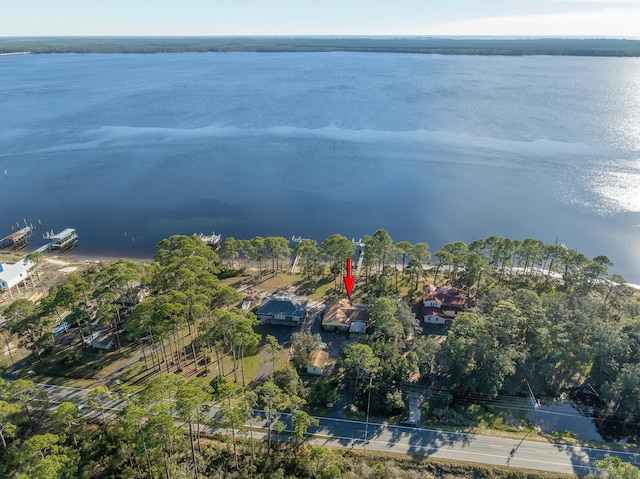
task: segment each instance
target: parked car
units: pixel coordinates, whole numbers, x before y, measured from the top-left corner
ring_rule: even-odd
[[[399,426],[410,427],[417,427],[417,423],[415,420],[407,419],[405,420],[404,420],[399,423]]]

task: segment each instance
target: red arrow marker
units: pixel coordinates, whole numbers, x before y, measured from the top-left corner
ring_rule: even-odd
[[[352,273],[351,258],[347,258],[347,276],[343,277],[344,282],[349,300],[351,295],[355,279],[352,277]]]

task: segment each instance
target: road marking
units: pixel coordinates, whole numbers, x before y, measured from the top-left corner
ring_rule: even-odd
[[[512,458],[512,461],[524,461],[556,465],[568,468],[580,468],[593,470],[597,469],[595,467],[586,465],[574,464],[570,462],[562,463],[545,460],[539,460],[520,457]],[[470,451],[466,450],[454,450],[453,452],[464,454],[498,458],[504,459],[504,456]],[[416,449],[434,449],[429,446],[412,445],[410,444],[405,446],[409,449],[413,448]],[[428,456],[435,456],[443,448],[436,448],[436,451],[426,455]],[[370,443],[387,444],[387,441],[383,441],[371,440]],[[405,445],[401,443],[396,443],[399,445]]]
[[[559,462],[545,461],[534,459],[529,459],[525,457],[518,457],[511,460],[517,461],[540,462],[546,464],[552,464],[557,466],[561,466],[569,468],[596,469],[594,466],[585,466],[578,464]],[[327,436],[323,434],[318,434],[310,436],[313,439],[324,439],[328,441],[335,440],[349,440],[349,442],[361,443],[365,442],[363,440],[350,437],[338,436]],[[500,459],[504,459],[504,456],[499,456],[495,454],[489,454],[482,452],[477,452],[461,450],[456,450],[455,453],[477,455],[475,456],[495,457]],[[433,450],[435,447],[427,446],[422,446],[411,444],[396,443],[393,445],[403,446],[409,449],[422,449]],[[389,441],[380,441],[373,439],[369,439],[366,444],[377,443],[389,447]],[[434,456],[445,448],[437,447],[435,451],[430,454],[425,454],[428,456]]]
[[[436,449],[436,454],[441,451],[445,453],[453,448],[456,442],[465,437],[473,440],[486,438],[490,436],[465,433],[448,432],[440,430],[424,428],[413,428],[413,431],[402,431],[404,435],[419,437],[419,433],[435,433],[443,444],[435,446],[421,446],[403,443],[391,443],[387,441],[370,440],[370,442],[385,444],[389,447],[396,444],[409,449],[427,450],[425,455],[429,455],[430,450]],[[539,454],[552,455],[556,452],[563,452],[569,456],[577,454],[589,457],[590,451],[629,457],[630,462],[637,464],[638,457],[637,453],[596,448],[569,446],[557,444],[549,444],[549,446],[555,447],[557,451],[534,450]],[[87,393],[88,389],[40,383],[36,385],[45,390],[53,390],[57,389],[62,392],[66,392],[67,397],[71,396],[68,392],[74,392],[73,397],[82,396]],[[567,464],[543,460],[529,459],[515,456],[514,461],[524,461],[558,465],[560,466],[594,470],[593,466],[571,463]],[[317,417],[321,422],[327,420],[326,425],[321,425],[319,429],[330,428],[330,424],[345,423],[358,424],[361,428],[364,424],[360,421],[331,418]],[[370,430],[390,431],[401,430],[399,427],[377,423],[369,423]],[[324,436],[328,439],[346,440],[350,443],[362,443],[361,439],[352,437]],[[457,452],[497,458],[505,458],[502,456],[461,450]],[[489,444],[488,446],[502,450],[505,446]],[[527,441],[530,447],[534,445]],[[283,414],[283,416],[290,416],[290,414]],[[448,448],[444,443],[449,443]],[[77,398],[82,400],[86,398]]]

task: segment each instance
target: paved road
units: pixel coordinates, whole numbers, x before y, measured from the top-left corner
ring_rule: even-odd
[[[640,454],[610,451],[594,448],[575,447],[535,441],[507,439],[471,434],[453,433],[421,428],[411,428],[348,420],[329,418],[317,418],[320,422],[319,427],[310,428],[308,442],[318,445],[390,452],[417,456],[449,459],[494,465],[508,466],[553,472],[584,475],[593,472],[595,461],[610,455],[615,455],[628,462],[640,467]],[[39,387],[47,392],[50,401],[57,402],[69,400],[79,404],[87,404],[87,390],[83,389],[40,384]],[[119,410],[126,404],[121,401],[115,401],[104,406],[108,409]],[[283,415],[286,424],[290,422],[291,415]],[[264,427],[264,424],[257,424],[254,420],[254,427]]]
[[[520,441],[472,434],[452,433],[435,430],[376,424],[369,424],[367,432],[365,424],[360,422],[320,418],[320,426],[312,431],[316,435],[320,434],[332,439],[331,444],[337,441],[340,446],[363,448],[366,432],[367,436],[366,450],[371,450],[401,453],[418,456],[460,460],[480,463],[533,469],[551,472],[583,475],[593,471],[595,461],[610,455],[618,455],[625,461],[640,466],[640,455],[629,453],[607,451],[593,448],[584,448],[534,441]]]

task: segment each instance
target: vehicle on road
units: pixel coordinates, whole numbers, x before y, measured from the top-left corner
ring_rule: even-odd
[[[399,424],[399,426],[410,427],[416,427],[418,426],[416,421],[415,420],[408,419],[401,421]]]

